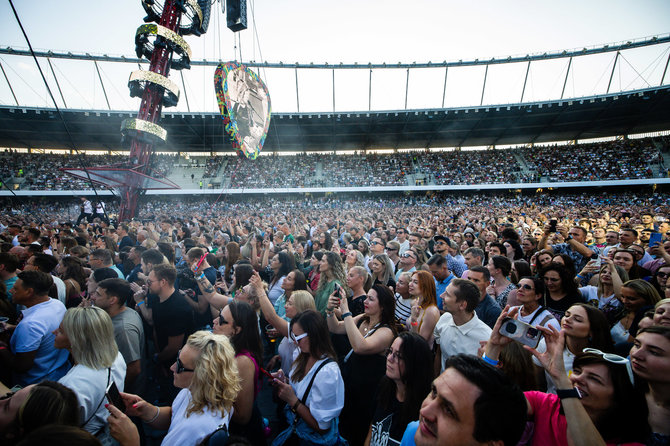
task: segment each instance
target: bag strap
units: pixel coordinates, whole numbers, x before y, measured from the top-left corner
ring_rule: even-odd
[[[540,306],[535,313],[531,319],[528,323],[530,326],[534,320],[545,310],[545,308],[544,306]],[[542,323],[541,325],[543,325]]]
[[[307,398],[310,392],[316,376],[321,369],[327,364],[333,361],[331,358],[328,358],[320,364],[313,375],[308,386],[305,391],[301,399],[300,400],[303,405],[304,405]]]
[[[88,419],[80,426],[83,429],[91,420],[96,414],[106,397],[106,393],[103,393],[103,397],[101,399],[99,403]],[[111,376],[111,366],[108,370],[107,384],[106,384],[105,388],[106,390],[109,385],[109,384]]]

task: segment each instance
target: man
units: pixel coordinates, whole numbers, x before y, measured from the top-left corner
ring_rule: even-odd
[[[476,266],[483,266],[483,261],[485,257],[484,251],[479,248],[472,247],[467,249],[464,253],[464,262],[468,269],[463,272],[460,278],[468,279],[469,275],[468,270],[469,270]]]
[[[403,228],[398,228],[397,231],[396,236],[396,240],[399,244],[400,246],[399,255],[402,256],[406,251],[410,249],[410,244],[408,239],[407,238],[407,231]]]
[[[133,246],[128,254],[128,259],[132,262],[133,266],[126,279],[129,282],[133,282],[137,281],[139,272],[142,272],[142,260],[141,256],[147,249],[142,246]]]
[[[606,232],[604,228],[600,227],[597,227],[593,229],[593,243],[600,249],[605,248],[608,244],[607,240],[606,239]]]
[[[57,291],[50,296],[59,299],[64,305],[66,302],[66,286],[63,280],[51,274],[58,264],[58,260],[54,256],[42,253],[32,255],[28,260],[24,268],[24,271],[35,270],[41,271],[51,275],[53,281]]]
[[[556,231],[560,233],[566,242],[549,246],[548,243],[548,238],[552,233],[552,227],[548,222],[544,228],[544,233],[539,243],[539,249],[549,249],[555,254],[567,254],[574,261],[576,270],[579,271],[584,268],[590,259],[595,254],[600,254],[600,250],[595,246],[588,246],[585,244],[587,233],[586,229],[580,226],[574,226],[568,231],[566,227],[560,224],[556,226]]]
[[[450,240],[446,237],[442,235],[437,235],[433,237],[434,243],[434,249],[435,253],[443,256],[447,259],[447,263],[448,269],[454,273],[458,278],[462,275],[465,269],[465,264],[457,261],[448,251],[449,247]]]
[[[14,284],[17,280],[17,270],[20,264],[19,258],[14,254],[2,252],[4,253],[0,253],[0,280],[2,280],[5,286],[10,301],[12,301],[12,296],[11,291]]]
[[[410,248],[420,249],[420,245],[419,244],[422,238],[421,234],[417,232],[414,232],[409,235],[409,240],[408,238]]]
[[[606,245],[602,255],[606,255],[606,251],[607,252],[609,247],[616,246],[619,242],[619,233],[616,231],[607,231],[605,234],[605,239]]]
[[[486,323],[489,327],[493,328],[502,310],[498,304],[487,292],[487,288],[490,284],[490,272],[487,267],[479,266],[473,266],[469,271],[468,280],[472,281],[476,285],[480,292],[480,299],[475,311],[479,319]]]
[[[446,258],[438,254],[435,254],[426,262],[434,278],[436,289],[436,296],[441,296],[444,292],[451,281],[451,280],[455,278],[454,274],[449,271]],[[438,309],[443,310],[443,305],[441,299],[437,299]]]
[[[143,394],[144,388],[144,376],[141,376],[143,368],[141,362],[144,355],[145,336],[142,321],[137,312],[127,307],[125,303],[132,298],[133,293],[128,282],[121,279],[113,278],[100,281],[96,290],[91,297],[93,303],[107,312],[111,318],[114,328],[114,335],[118,348],[126,363],[125,391],[135,394]]]
[[[637,242],[639,236],[638,232],[634,229],[630,228],[622,228],[619,233],[619,243],[613,246],[609,246],[604,250],[603,255],[607,256],[610,249],[615,248],[620,248],[625,249],[629,248]],[[640,266],[654,259],[650,254],[643,250],[644,252],[641,258],[636,256],[636,260]]]
[[[59,350],[54,347],[54,341],[55,337],[53,333],[59,326],[66,310],[65,306],[59,301],[51,298],[47,295],[53,283],[50,274],[39,271],[27,271],[20,273],[11,291],[14,304],[27,307],[22,312],[22,318],[16,326],[5,324],[5,330],[13,331],[10,341],[11,350],[7,348],[6,343],[0,351],[0,366],[13,371],[15,383],[24,386],[36,383],[46,379],[57,381],[66,373],[69,368],[68,358],[69,354],[67,350]]]
[[[434,331],[435,342],[440,348],[436,351],[435,362],[435,368],[436,374],[445,369],[445,362],[448,357],[461,353],[476,355],[480,346],[480,342],[489,340],[492,329],[477,317],[475,310],[480,300],[480,292],[477,286],[471,281],[462,279],[453,279],[441,296],[446,313],[441,316],[436,325]]]
[[[133,246],[135,245],[132,240],[130,236],[128,235],[129,227],[127,224],[121,223],[116,231],[120,239],[118,247],[119,251],[126,246]]]
[[[191,307],[195,315],[196,321],[196,327],[204,327],[211,324],[212,319],[208,301],[203,297],[199,287],[194,283],[195,289],[192,291],[195,291],[194,299],[187,295],[185,297],[187,302]],[[198,269],[197,275],[203,273],[212,286],[216,283],[216,269],[210,265],[205,257]],[[195,267],[206,252],[204,248],[194,247],[187,252],[186,258],[191,270]]]
[[[418,420],[409,424],[402,439],[401,446],[461,446],[484,445],[513,446],[517,444],[526,426],[527,410],[527,402],[522,392],[499,370],[488,365],[478,358],[466,355],[457,355],[449,358],[445,365],[445,371],[433,381],[431,393],[423,400]]]
[[[122,279],[126,279],[123,274],[113,263],[112,256],[112,251],[105,249],[97,249],[92,251],[89,258],[89,262],[92,269],[95,270],[101,268],[109,268],[115,271],[118,277]]]
[[[80,214],[77,220],[76,225],[80,225],[81,219],[85,219],[87,223],[91,222],[93,212],[93,208],[91,202],[87,198],[82,196],[80,199],[81,200],[80,207]]]
[[[401,255],[395,277],[396,282],[402,272],[412,272],[416,271],[416,264],[418,257],[414,250],[409,249],[405,253]]]
[[[385,246],[383,240],[379,237],[373,237],[370,243],[370,251],[372,258],[376,255],[383,254],[384,252]]]
[[[193,320],[191,308],[181,293],[174,288],[176,277],[176,270],[173,266],[165,264],[154,265],[147,280],[148,290],[146,302],[136,293],[134,297],[137,303],[136,308],[147,322],[153,326],[157,352],[154,356],[154,360],[159,364],[163,365],[166,369],[174,362],[178,351],[184,344],[192,330]]]
[[[41,234],[41,232],[36,228],[29,228],[24,231],[24,234],[23,239],[25,244],[33,244],[40,245],[39,241]]]
[[[643,212],[641,215],[641,221],[644,226],[645,229],[650,229],[651,231],[655,231],[654,217],[652,213],[648,212]]]
[[[19,246],[21,242],[22,234],[21,226],[17,224],[10,224],[8,227],[8,231],[10,235],[11,237],[12,235],[12,242],[11,242],[13,246]]]
[[[164,262],[165,258],[161,252],[157,249],[148,249],[141,254],[141,262],[142,272],[147,277],[154,267]]]

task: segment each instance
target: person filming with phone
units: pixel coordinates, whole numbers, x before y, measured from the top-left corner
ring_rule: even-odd
[[[568,254],[573,260],[578,271],[582,270],[593,254],[600,254],[599,248],[592,246],[586,246],[586,241],[587,231],[580,226],[575,226],[569,229],[564,225],[558,224],[556,220],[552,220],[543,227],[543,234],[538,245],[539,250],[548,249],[552,250],[554,254]],[[551,234],[556,232],[560,233],[566,242],[553,245],[548,245],[548,239]]]

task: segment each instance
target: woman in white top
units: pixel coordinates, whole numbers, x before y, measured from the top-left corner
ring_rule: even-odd
[[[598,307],[606,316],[612,325],[616,321],[623,309],[621,301],[623,283],[628,282],[628,274],[621,266],[615,265],[612,260],[605,256],[602,256],[602,265],[598,269],[597,260],[589,261],[582,271],[576,277],[580,279],[590,272],[600,272],[592,278],[597,282],[597,286],[589,285],[578,288],[584,300],[584,301]]]
[[[517,299],[522,305],[513,308],[518,308],[517,319],[532,326],[552,326],[560,331],[560,323],[548,310],[540,305],[540,300],[543,298],[545,289],[543,280],[535,277],[525,277],[519,280],[517,292]]]
[[[116,345],[113,326],[110,316],[99,307],[74,307],[66,312],[60,325],[54,332],[55,337],[54,346],[60,349],[67,349],[71,354],[75,365],[58,382],[70,388],[76,393],[80,406],[81,427],[95,436],[104,444],[111,444],[106,418],[107,414],[104,406],[107,402],[105,394],[108,386],[114,381],[119,391],[123,391],[126,371],[126,364]]]
[[[126,409],[126,415],[110,404],[108,408],[110,415],[108,419],[112,436],[123,446],[136,446],[140,444],[137,429],[127,416],[138,416],[154,430],[169,430],[161,444],[187,446],[196,445],[222,426],[228,427],[233,404],[241,388],[234,348],[226,336],[203,331],[198,331],[189,337],[183,348],[179,351],[176,362],[172,366],[174,385],[182,389],[173,402],[172,406],[158,407],[151,404],[136,395],[121,393]]]
[[[292,433],[294,422],[296,432],[299,438],[308,444],[333,445],[339,442],[338,417],[344,405],[344,384],[331,342],[327,326],[321,315],[313,310],[306,310],[292,319],[290,335],[301,351],[292,367],[289,379],[280,371],[272,375],[276,377],[272,383],[277,389],[279,398],[287,403],[285,410],[290,427],[275,438],[273,445],[282,445]]]

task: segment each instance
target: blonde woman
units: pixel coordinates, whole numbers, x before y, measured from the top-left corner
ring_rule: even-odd
[[[113,381],[119,390],[123,391],[126,371],[126,364],[116,345],[112,321],[109,315],[99,307],[72,307],[65,314],[59,328],[54,331],[54,346],[59,349],[65,349],[69,351],[74,361],[74,366],[58,382],[70,388],[76,393],[80,407],[80,426],[95,436],[104,444],[110,440],[104,405],[107,401],[105,395],[107,388]]]
[[[199,444],[211,434],[223,426],[227,427],[230,421],[232,406],[241,388],[234,348],[226,336],[203,331],[198,331],[189,337],[171,368],[175,386],[182,389],[173,402],[172,406],[158,407],[151,404],[136,395],[122,393],[127,415],[139,417],[154,430],[169,430],[161,445],[193,446]],[[137,430],[126,414],[109,404],[110,415],[108,419],[113,437],[123,446],[136,446],[140,444]]]
[[[394,273],[394,267],[393,263],[387,254],[378,254],[373,257],[370,263],[370,267],[373,283],[374,284],[379,284],[390,287],[394,292],[396,284]]]

